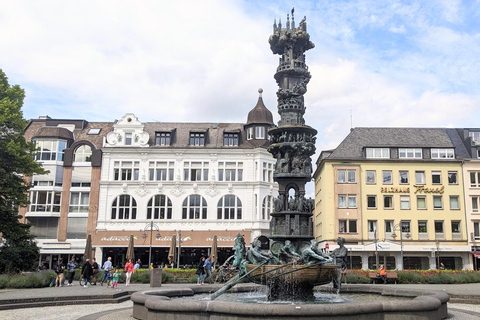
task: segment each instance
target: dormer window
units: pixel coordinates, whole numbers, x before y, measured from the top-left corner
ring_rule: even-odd
[[[224,133],[224,146],[238,146],[239,140],[238,133]]]
[[[193,146],[204,146],[205,144],[205,133],[199,133],[191,132],[190,135],[190,145]]]
[[[169,132],[156,132],[155,135],[155,145],[162,146],[170,146],[171,144],[171,133]]]
[[[255,127],[255,138],[258,139],[265,139],[265,127]]]
[[[125,145],[132,145],[132,133],[125,133]]]
[[[366,158],[390,158],[390,149],[388,148],[366,148]]]
[[[476,145],[480,145],[480,132],[469,132],[469,136],[471,137],[472,141],[473,144]]]
[[[434,159],[454,159],[454,149],[431,149],[431,158]]]
[[[247,133],[247,140],[251,140],[254,139],[254,129],[255,128],[252,127],[248,128]]]
[[[420,148],[399,148],[399,158],[407,158],[422,159],[422,149]]]

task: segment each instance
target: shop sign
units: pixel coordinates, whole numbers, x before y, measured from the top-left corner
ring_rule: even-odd
[[[410,192],[410,188],[408,187],[381,187],[381,192],[384,193],[408,193]]]
[[[71,248],[71,244],[69,243],[43,243],[41,247],[43,248],[41,249],[69,249]]]
[[[419,193],[432,193],[443,194],[444,192],[444,186],[438,187],[426,187],[422,185],[414,185],[415,189],[416,188],[414,193],[416,194]]]

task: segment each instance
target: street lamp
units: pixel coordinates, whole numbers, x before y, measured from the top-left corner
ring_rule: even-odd
[[[436,253],[437,259],[437,269],[441,268],[440,267],[439,256],[439,248],[440,244],[439,241],[437,241],[435,242],[436,246],[436,251],[437,255]]]
[[[150,237],[149,256],[149,260],[148,267],[150,270],[151,262],[151,258],[152,244],[153,230],[157,230],[158,231],[156,235],[157,238],[160,238],[161,236],[160,234],[158,225],[154,224],[152,220],[149,225],[148,223],[144,228],[144,233],[142,234],[142,238],[145,239],[147,238],[147,234],[146,231],[150,230]]]
[[[399,270],[403,270],[404,261],[403,260],[403,238],[402,233],[403,235],[402,224],[403,223],[401,220],[401,222],[393,227],[393,231],[394,233],[390,236],[394,239],[396,239],[397,236],[395,232],[397,230],[401,231],[400,232],[400,239],[401,253],[400,260],[401,262]],[[407,239],[411,237],[410,233],[406,232],[405,236]]]

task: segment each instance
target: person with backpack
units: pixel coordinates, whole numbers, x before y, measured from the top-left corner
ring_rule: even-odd
[[[70,261],[69,261],[67,265],[67,269],[69,273],[68,282],[68,286],[73,286],[73,280],[75,275],[76,269],[77,267],[78,269],[78,264],[75,260],[75,258],[73,255]]]
[[[97,263],[95,258],[93,258],[92,261],[93,277],[92,275],[93,283],[92,285],[96,285],[97,279],[97,274],[99,273],[100,269],[100,267],[98,263]]]
[[[89,259],[86,259],[86,260],[82,268],[82,276],[84,280],[84,287],[87,288],[87,284],[89,279],[93,274],[93,269]]]
[[[65,267],[62,262],[62,258],[60,258],[57,263],[54,270],[57,275],[55,282],[55,287],[61,287],[63,282],[64,274],[63,274]]]

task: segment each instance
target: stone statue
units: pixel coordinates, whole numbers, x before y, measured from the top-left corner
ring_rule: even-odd
[[[297,261],[301,259],[302,257],[296,251],[291,242],[292,241],[286,240],[284,245],[281,249],[279,255],[280,260],[284,261],[284,262]]]
[[[246,254],[245,241],[242,235],[240,234],[241,233],[237,234],[233,248],[235,252],[234,256],[235,256],[234,260],[232,264],[233,266],[237,268],[241,268],[242,261],[245,259]]]
[[[330,257],[325,255],[319,250],[318,249],[318,242],[312,239],[310,247],[307,247],[302,253],[303,262],[306,264],[310,265],[315,264],[329,264],[333,263],[333,259]]]
[[[336,263],[341,265],[342,269],[342,271],[346,270],[347,268],[346,258],[348,254],[348,249],[344,246],[345,240],[343,237],[338,237],[337,242],[340,248],[336,248],[330,255],[336,259]]]
[[[284,195],[280,195],[275,199],[274,204],[275,212],[280,212],[284,210]]]
[[[277,262],[275,257],[274,257],[272,253],[268,252],[268,253],[261,250],[260,245],[260,241],[257,240],[252,243],[252,248],[248,251],[247,255],[247,259],[250,263],[258,265],[262,264],[266,264],[270,262],[274,262],[273,263]]]

